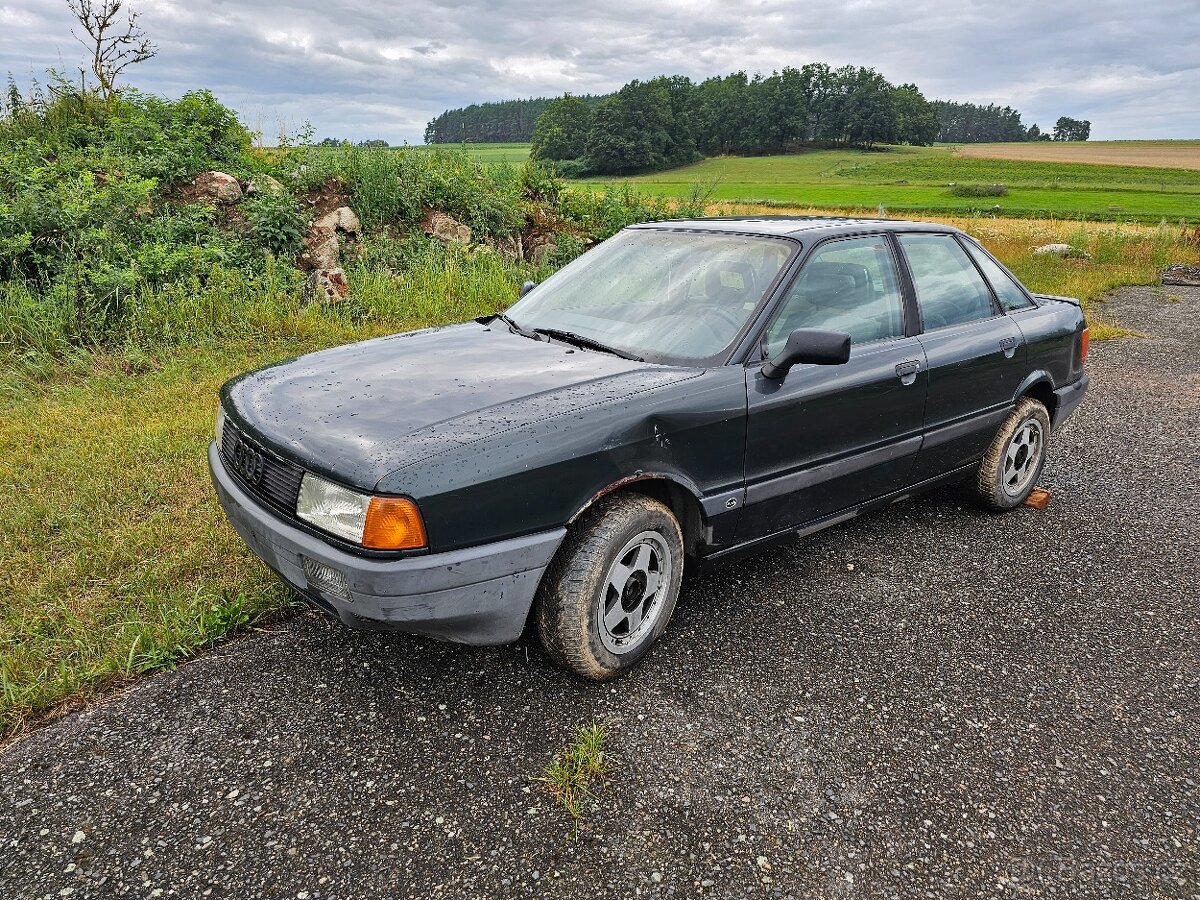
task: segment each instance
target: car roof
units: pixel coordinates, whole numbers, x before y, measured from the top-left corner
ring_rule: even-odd
[[[929,231],[958,233],[959,229],[944,224],[902,220],[856,217],[777,216],[748,216],[744,217],[715,217],[671,220],[640,224],[630,227],[639,229],[706,231],[769,236],[799,237],[803,235],[817,239],[833,234],[890,231]]]

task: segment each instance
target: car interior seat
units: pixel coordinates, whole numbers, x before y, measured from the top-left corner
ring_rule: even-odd
[[[733,307],[746,302],[757,302],[756,281],[754,267],[744,261],[721,261],[709,267],[706,274],[705,291],[707,300],[712,304],[718,306]]]

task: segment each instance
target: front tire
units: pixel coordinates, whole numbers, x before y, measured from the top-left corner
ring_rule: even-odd
[[[682,536],[677,520],[665,505],[641,494],[626,493],[608,497],[589,510],[573,528],[545,575],[537,597],[536,618],[540,639],[551,659],[586,678],[599,681],[613,678],[635,665],[650,649],[665,628],[672,615],[682,579],[684,559]]]
[[[976,486],[977,496],[984,507],[994,511],[1010,510],[1024,503],[1035,486],[1045,464],[1047,440],[1050,434],[1050,421],[1046,407],[1039,401],[1027,397],[1021,399],[1002,425],[980,464]]]

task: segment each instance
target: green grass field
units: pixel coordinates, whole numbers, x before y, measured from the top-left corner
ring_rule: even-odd
[[[463,149],[482,162],[500,162],[523,163],[529,156],[530,145],[525,143],[464,143],[462,144],[435,144],[426,146],[457,150]]]
[[[628,181],[639,189],[674,197],[690,197],[699,185],[713,200],[769,204],[787,207],[856,210],[884,208],[896,213],[980,213],[1025,217],[1153,222],[1162,220],[1200,222],[1200,171],[1156,167],[958,157],[953,147],[895,147],[885,152],[815,151],[783,156],[713,158],[682,168],[630,178],[589,179],[588,184],[603,184]],[[959,197],[950,194],[949,184],[1005,184],[1008,195],[992,198]]]
[[[690,197],[699,189],[715,201],[766,204],[795,209],[876,210],[880,206],[895,213],[993,214],[1006,216],[1156,223],[1161,220],[1200,222],[1200,168],[1170,168],[1177,163],[1191,166],[1200,154],[1200,141],[1123,141],[1065,145],[942,145],[934,147],[892,147],[884,151],[828,150],[776,156],[711,158],[686,167],[629,178],[592,178],[581,183],[596,185],[628,182],[645,192],[672,197]],[[529,144],[457,144],[482,161],[521,163],[528,158]],[[1009,194],[995,198],[958,197],[950,194],[949,184],[1004,184]],[[1145,161],[1145,165],[1104,163],[1111,160]],[[1094,162],[1060,161],[1059,157],[1098,160]],[[1036,157],[1028,159],[1002,158],[1008,154]]]

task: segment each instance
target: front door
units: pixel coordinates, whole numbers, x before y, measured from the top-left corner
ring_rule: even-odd
[[[850,362],[840,366],[797,365],[781,381],[765,378],[758,363],[747,366],[748,415],[746,459],[747,493],[738,531],[739,540],[750,540],[818,519],[907,485],[912,464],[920,445],[927,376],[925,357],[918,337],[905,337],[904,307],[890,244],[883,235],[838,239],[818,246],[789,289],[763,339],[767,358],[779,353],[792,330],[803,327],[843,331],[852,335]]]
[[[912,475],[915,482],[969,465],[980,458],[1010,410],[1025,372],[1026,344],[1021,330],[1007,315],[1003,314],[986,281],[953,234],[916,233],[897,236],[912,277],[922,322],[921,340],[929,366],[924,442]]]

